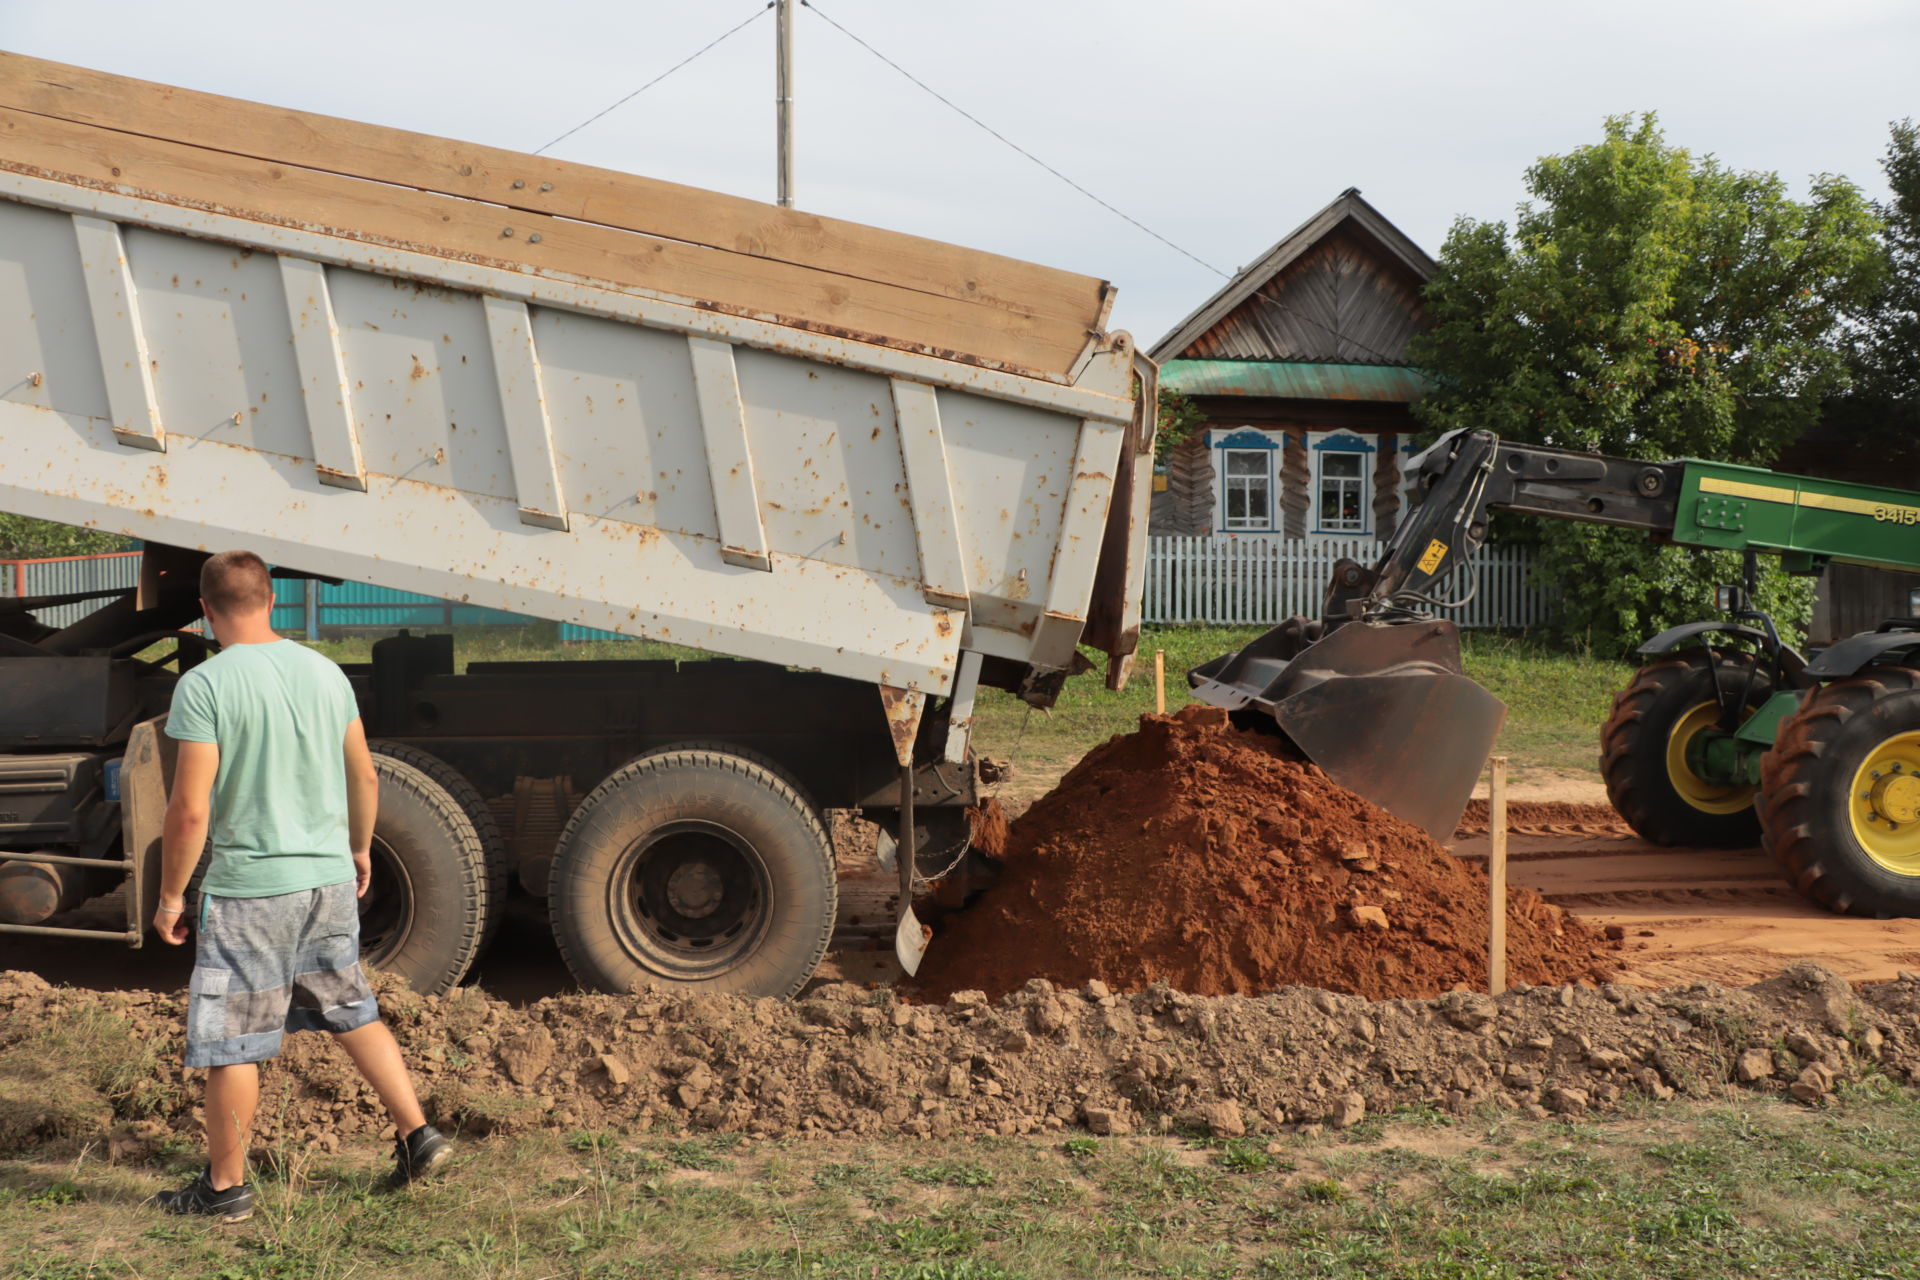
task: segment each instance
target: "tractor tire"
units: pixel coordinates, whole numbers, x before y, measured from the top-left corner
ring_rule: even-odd
[[[1920,916],[1920,670],[1888,665],[1818,688],[1782,725],[1775,743],[1762,761],[1764,846],[1801,893],[1836,912],[1882,918]]]
[[[488,906],[482,930],[481,949],[490,946],[504,919],[512,869],[510,850],[486,801],[463,773],[439,757],[411,745],[385,740],[375,740],[368,743],[372,752],[407,764],[425,774],[445,790],[468,817],[480,842],[487,871],[488,889]]]
[[[622,994],[646,985],[783,998],[795,995],[815,971],[828,946],[837,911],[838,885],[830,841],[816,809],[792,779],[770,762],[728,747],[696,745],[651,752],[624,765],[593,790],[572,815],[557,845],[549,885],[549,910],[558,947],[573,976],[588,989]]]
[[[1760,842],[1760,822],[1755,806],[1756,787],[1719,787],[1693,774],[1684,761],[1685,744],[1695,733],[1717,722],[1713,663],[1723,685],[1744,686],[1750,672],[1753,680],[1748,709],[1756,709],[1774,693],[1771,678],[1753,653],[1695,650],[1648,664],[1615,699],[1613,709],[1601,732],[1600,767],[1612,806],[1643,839],[1660,846],[1751,847]]]
[[[372,967],[400,973],[417,992],[440,995],[453,988],[466,974],[480,951],[484,924],[489,911],[489,878],[480,838],[462,805],[426,772],[389,754],[374,754],[374,765],[380,780],[380,802],[372,841],[372,879],[367,894],[359,900],[363,961]]]

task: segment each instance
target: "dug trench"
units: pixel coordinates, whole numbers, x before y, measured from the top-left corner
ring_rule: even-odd
[[[1860,988],[1809,962],[1742,989],[1703,982],[1650,991],[1608,980],[1619,953],[1594,929],[1518,891],[1511,923],[1520,982],[1498,998],[1483,994],[1485,877],[1262,740],[1193,710],[1098,748],[1006,835],[1007,876],[971,911],[949,921],[916,988],[829,981],[795,1002],[663,994],[549,996],[517,1007],[474,987],[426,998],[379,974],[381,1001],[436,1122],[472,1134],[550,1127],[624,1132],[718,1130],[762,1135],[1029,1134],[1082,1126],[1098,1133],[1202,1131],[1221,1136],[1353,1123],[1400,1108],[1495,1109],[1536,1117],[1608,1112],[1636,1098],[1712,1097],[1743,1088],[1821,1106],[1841,1083],[1871,1073],[1920,1083],[1920,975]],[[0,1152],[93,1145],[117,1159],[141,1159],[198,1135],[197,1086],[180,1068],[183,992],[60,989],[29,973],[0,974]],[[265,1070],[257,1138],[268,1153],[383,1132],[378,1105],[341,1055],[324,1038],[297,1035]]]

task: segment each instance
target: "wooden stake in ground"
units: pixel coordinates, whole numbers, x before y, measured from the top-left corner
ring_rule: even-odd
[[[1507,984],[1506,961],[1507,905],[1507,757],[1495,755],[1490,760],[1490,852],[1488,870],[1491,889],[1489,956],[1490,994],[1497,996],[1505,991]]]
[[[1162,715],[1166,714],[1164,649],[1155,649],[1155,714]]]

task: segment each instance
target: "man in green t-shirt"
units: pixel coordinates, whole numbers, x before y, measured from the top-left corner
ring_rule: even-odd
[[[181,677],[175,688],[166,731],[180,746],[165,824],[161,889],[153,927],[165,942],[179,946],[188,936],[185,892],[211,832],[212,856],[201,886],[196,963],[188,995],[186,1066],[208,1068],[205,1115],[210,1164],[191,1185],[156,1198],[165,1210],[240,1222],[252,1213],[252,1192],[245,1180],[245,1153],[259,1094],[258,1062],[276,1056],[285,1031],[331,1031],[388,1109],[399,1137],[394,1186],[424,1175],[446,1158],[451,1146],[426,1120],[392,1034],[383,1022],[359,960],[358,899],[369,886],[378,783],[351,685],[336,663],[272,631],[272,584],[267,566],[251,552],[229,551],[210,557],[199,575],[203,612],[222,650]]]

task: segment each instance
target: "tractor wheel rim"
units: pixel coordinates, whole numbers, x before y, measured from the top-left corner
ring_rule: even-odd
[[[1710,781],[1697,775],[1687,762],[1688,748],[1695,736],[1719,726],[1720,708],[1716,702],[1709,700],[1696,704],[1675,721],[1666,745],[1666,761],[1669,780],[1675,791],[1687,804],[1704,813],[1722,815],[1740,812],[1752,806],[1756,789],[1752,784],[1730,786]]]
[[[1849,792],[1848,810],[1854,837],[1867,856],[1887,871],[1906,876],[1920,876],[1920,731],[1897,734],[1884,740],[1869,753],[1856,772]]]

